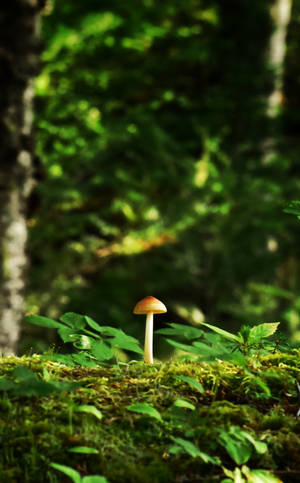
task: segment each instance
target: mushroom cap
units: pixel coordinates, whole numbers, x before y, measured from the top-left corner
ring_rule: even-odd
[[[135,314],[145,314],[152,313],[156,314],[168,312],[164,304],[153,296],[147,296],[138,302],[135,306],[133,312]]]

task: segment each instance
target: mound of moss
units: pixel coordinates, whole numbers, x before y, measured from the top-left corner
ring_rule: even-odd
[[[296,416],[300,405],[296,382],[300,371],[300,352],[295,351],[291,354],[277,354],[249,359],[247,367],[240,367],[227,362],[209,363],[181,362],[177,361],[146,365],[140,362],[95,368],[72,368],[43,359],[39,356],[2,358],[0,362],[0,482],[69,482],[69,478],[50,464],[55,463],[73,468],[81,475],[103,475],[111,483],[155,483],[207,481],[231,481],[243,467],[243,475],[254,470],[263,469],[265,479],[251,481],[273,481],[300,482],[300,422]]]

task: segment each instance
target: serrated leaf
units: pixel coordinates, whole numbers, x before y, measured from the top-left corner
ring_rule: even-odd
[[[50,463],[50,466],[55,469],[62,472],[63,473],[69,477],[75,483],[81,483],[81,477],[79,473],[77,471],[70,467],[63,465],[55,463]]]
[[[60,320],[66,324],[71,328],[74,329],[79,330],[84,328],[86,324],[86,320],[84,315],[79,314],[71,312],[67,312],[60,317]]]
[[[147,415],[160,421],[162,421],[162,418],[159,412],[152,406],[146,403],[135,403],[127,407],[127,410],[134,412],[136,412],[142,414]]]
[[[201,383],[197,380],[193,378],[186,376],[175,376],[177,380],[179,380],[188,384],[190,387],[195,388],[201,393],[204,393],[204,389]]]
[[[79,405],[81,406],[77,406],[73,409],[77,412],[80,412],[93,415],[94,416],[99,420],[102,420],[103,417],[101,412],[95,406],[87,405]]]
[[[36,325],[47,328],[63,329],[67,327],[65,325],[61,323],[46,317],[38,315],[31,315],[25,317],[25,321],[30,323]]]
[[[78,446],[71,448],[67,451],[75,453],[90,454],[98,454],[98,450],[94,448],[83,446]]]
[[[278,328],[279,322],[275,322],[277,323],[265,323],[252,327],[249,334],[249,342],[259,342],[262,338],[271,336],[272,335],[276,332],[277,328]]]
[[[195,410],[195,406],[191,403],[190,402],[183,399],[178,399],[174,401],[173,405],[177,407],[191,409],[191,410]]]

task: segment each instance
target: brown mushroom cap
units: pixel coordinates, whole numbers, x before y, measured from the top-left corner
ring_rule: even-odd
[[[138,302],[135,306],[133,312],[135,314],[145,314],[152,313],[156,314],[168,312],[164,304],[153,296],[147,296]]]

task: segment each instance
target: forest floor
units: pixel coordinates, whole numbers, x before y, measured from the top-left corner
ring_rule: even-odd
[[[146,365],[140,362],[122,363],[114,366],[91,368],[69,367],[43,359],[37,355],[29,357],[9,357],[0,359],[0,481],[4,483],[17,482],[69,482],[70,478],[50,465],[54,463],[70,467],[82,475],[102,475],[111,483],[154,483],[211,481],[300,482],[300,421],[296,416],[300,405],[296,383],[300,376],[300,351],[289,354],[278,353],[269,356],[249,358],[247,367],[240,367],[227,362],[201,363],[175,361]],[[94,481],[83,478],[77,481]]]

